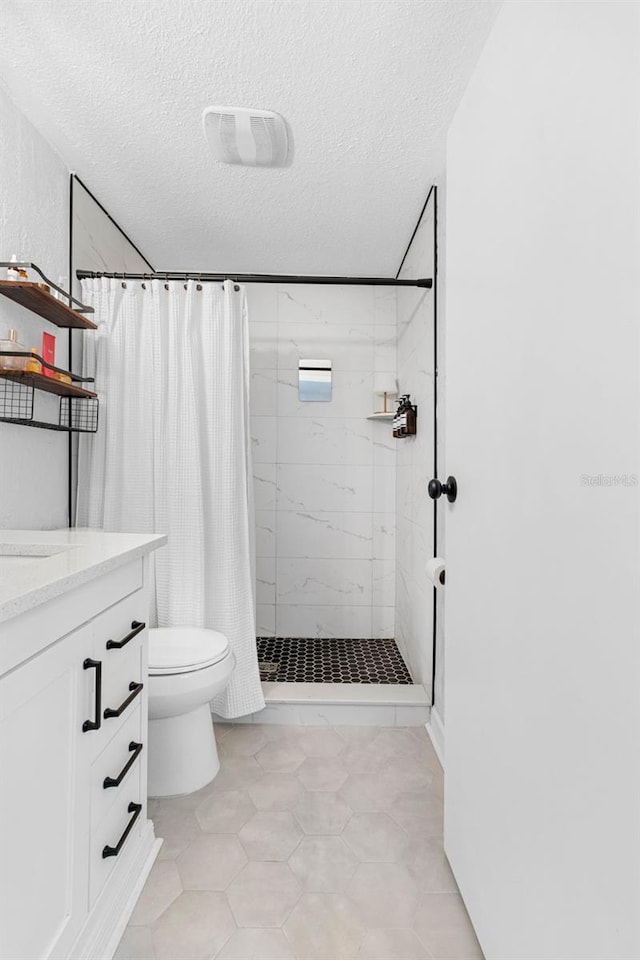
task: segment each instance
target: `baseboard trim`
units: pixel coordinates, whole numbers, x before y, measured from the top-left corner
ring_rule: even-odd
[[[443,770],[445,769],[445,729],[441,718],[436,708],[432,707],[430,712],[430,716],[426,725],[426,729]]]
[[[149,819],[138,842],[138,847],[126,870],[115,885],[108,882],[71,951],[71,957],[80,960],[112,960],[134,908],[162,845],[162,839],[155,839],[153,822]]]

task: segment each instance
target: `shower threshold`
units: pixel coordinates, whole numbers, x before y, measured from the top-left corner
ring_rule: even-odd
[[[412,685],[413,681],[394,639],[258,637],[256,641],[261,681],[273,683],[287,683],[393,685]]]

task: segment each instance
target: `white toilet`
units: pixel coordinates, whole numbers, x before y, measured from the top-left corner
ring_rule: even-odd
[[[209,702],[226,687],[235,666],[235,659],[226,637],[216,631],[200,628],[175,627],[149,629],[149,722],[148,793],[152,798],[189,794],[210,782],[218,774],[219,763]]]

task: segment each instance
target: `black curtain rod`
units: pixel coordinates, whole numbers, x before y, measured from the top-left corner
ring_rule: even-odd
[[[341,277],[287,275],[272,275],[225,273],[169,272],[133,273],[120,273],[76,270],[78,279],[107,277],[114,279],[129,280],[195,280],[201,282],[223,281],[227,279],[243,283],[321,284],[330,285],[359,285],[432,288],[432,278],[426,278],[413,280],[393,278]]]

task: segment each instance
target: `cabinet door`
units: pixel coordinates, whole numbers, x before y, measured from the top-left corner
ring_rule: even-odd
[[[91,648],[91,630],[82,629],[61,640],[0,680],[0,955],[3,960],[29,960],[64,957],[87,915],[89,772],[83,720],[93,719],[95,671],[83,669],[83,660]]]

